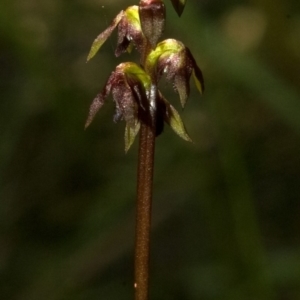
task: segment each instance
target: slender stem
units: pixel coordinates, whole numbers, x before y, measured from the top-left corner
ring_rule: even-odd
[[[153,173],[154,161],[155,139],[155,114],[147,113],[147,118],[149,122],[142,122],[140,130],[139,152],[138,169],[137,199],[136,216],[136,230],[135,253],[135,281],[134,285],[135,289],[135,300],[148,300],[149,294],[148,290],[149,282],[149,263],[150,241],[151,214],[152,200]]]
[[[156,133],[156,108],[157,86],[153,82],[149,98],[149,110],[142,112],[140,133],[137,183],[136,223],[135,250],[134,282],[135,294],[135,300],[149,300],[149,272],[150,250],[151,211],[152,205],[153,179],[155,143]],[[145,40],[144,50],[141,57],[141,65],[144,66],[147,55],[151,50],[151,46],[147,40]]]

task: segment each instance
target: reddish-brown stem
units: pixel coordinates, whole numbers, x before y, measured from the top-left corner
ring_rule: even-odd
[[[151,214],[152,200],[153,173],[154,161],[155,139],[155,127],[154,116],[149,113],[148,114],[147,118],[149,122],[142,122],[140,130],[139,152],[138,169],[137,194],[136,217],[136,230],[135,253],[135,281],[134,285],[135,291],[135,300],[148,300],[149,294],[148,290],[149,280],[149,263],[150,241]]]
[[[153,182],[154,160],[156,129],[156,104],[157,88],[156,83],[153,83],[149,97],[149,106],[147,110],[142,112],[141,119],[141,124],[139,142],[137,185],[136,219],[135,248],[134,284],[135,292],[135,300],[149,300],[149,272],[150,250],[151,213],[152,204]],[[151,50],[151,46],[148,41],[145,41],[144,50],[141,57],[141,64],[144,65],[147,55]]]

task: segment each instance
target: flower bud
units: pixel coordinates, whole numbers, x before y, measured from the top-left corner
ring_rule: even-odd
[[[179,16],[181,16],[182,13],[186,3],[186,0],[171,0],[173,6]]]
[[[139,6],[139,13],[141,22],[141,26],[144,34],[147,39],[152,47],[154,49],[156,45],[163,32],[165,24],[165,19],[166,15],[164,2],[160,0],[141,0]]]
[[[141,25],[139,15],[138,6],[129,6],[125,11],[124,17],[121,20],[118,26],[118,38],[117,47],[115,51],[115,55],[118,56],[127,51],[129,53],[134,46],[141,53],[143,48],[145,37],[142,32]]]

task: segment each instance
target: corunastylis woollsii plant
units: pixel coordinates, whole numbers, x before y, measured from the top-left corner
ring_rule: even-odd
[[[197,88],[202,94],[204,87],[202,74],[190,51],[182,42],[174,39],[168,39],[158,42],[164,30],[166,14],[164,2],[160,0],[141,0],[138,5],[130,6],[126,9],[121,11],[114,19],[108,28],[99,35],[92,44],[87,60],[92,58],[115,29],[117,28],[118,34],[117,46],[114,54],[118,56],[125,52],[130,52],[134,47],[140,54],[140,60],[139,64],[132,62],[125,62],[118,65],[109,77],[102,91],[96,96],[91,105],[85,127],[89,126],[98,111],[103,105],[107,97],[112,94],[116,109],[113,121],[125,120],[126,124],[125,131],[125,151],[127,152],[133,143],[137,134],[140,134],[138,161],[137,190],[136,219],[135,262],[135,275],[134,284],[136,300],[147,300],[149,296],[148,288],[149,276],[149,252],[153,177],[155,138],[162,133],[165,121],[183,140],[191,141],[180,116],[176,109],[169,103],[158,89],[158,83],[163,75],[171,82],[180,99],[183,108],[189,95],[189,85],[190,77],[193,76]],[[180,17],[187,0],[171,0],[172,4]]]

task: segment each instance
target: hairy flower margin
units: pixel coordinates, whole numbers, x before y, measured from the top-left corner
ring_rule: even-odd
[[[93,57],[111,34],[116,27],[118,31],[118,39],[115,54],[117,56],[126,51],[130,52],[134,47],[144,57],[141,66],[131,62],[119,64],[109,77],[103,89],[92,102],[85,127],[89,126],[98,111],[103,105],[111,92],[116,107],[114,121],[124,120],[126,124],[125,131],[125,151],[127,152],[133,143],[135,138],[139,131],[141,122],[145,122],[144,116],[155,109],[156,119],[156,135],[162,133],[164,121],[182,138],[187,141],[191,141],[178,112],[164,97],[156,87],[163,74],[173,84],[174,90],[178,93],[182,107],[184,107],[190,92],[189,80],[192,75],[197,88],[202,95],[204,84],[202,73],[190,51],[183,43],[174,39],[168,39],[156,44],[164,31],[165,17],[165,7],[162,0],[141,0],[139,6],[131,6],[119,13],[114,19],[108,28],[99,35],[92,44],[87,60]],[[179,16],[182,12],[187,0],[170,0]],[[156,93],[154,109],[150,100],[153,89]],[[145,51],[150,44],[150,51]]]

